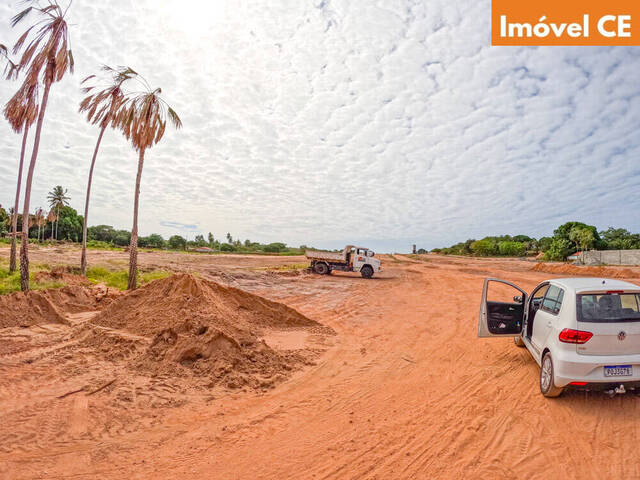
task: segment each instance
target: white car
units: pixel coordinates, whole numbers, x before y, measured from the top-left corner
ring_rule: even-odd
[[[640,287],[631,283],[615,280],[598,278],[565,278],[549,280],[541,283],[529,294],[513,283],[493,278],[485,279],[479,318],[478,337],[512,336],[517,346],[526,347],[540,367],[540,390],[545,397],[555,397],[560,395],[565,387],[589,390],[602,390],[612,395],[630,390],[640,393]],[[495,285],[493,289],[505,291],[507,285],[520,293],[506,301],[489,301],[487,295],[495,281],[500,285]]]

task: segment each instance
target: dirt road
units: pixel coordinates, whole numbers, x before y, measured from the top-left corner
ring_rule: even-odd
[[[427,257],[423,261],[398,256],[384,259],[385,272],[369,281],[345,273],[330,276],[256,277],[235,267],[228,280],[269,298],[283,302],[338,332],[319,361],[266,393],[245,392],[208,398],[195,396],[155,410],[138,408],[135,397],[126,409],[114,405],[106,389],[91,396],[72,395],[57,399],[56,376],[42,371],[39,392],[26,391],[23,367],[9,368],[0,356],[0,422],[13,427],[0,437],[0,478],[184,478],[258,479],[561,478],[640,478],[637,446],[640,439],[640,398],[628,394],[610,399],[598,394],[568,392],[558,399],[544,399],[538,392],[538,367],[525,350],[516,348],[510,339],[476,339],[477,311],[484,276],[505,277],[529,289],[552,274],[532,271],[530,262]],[[16,424],[14,416],[19,409],[24,418]],[[34,335],[25,329],[23,343]],[[260,261],[242,262],[256,267]]]

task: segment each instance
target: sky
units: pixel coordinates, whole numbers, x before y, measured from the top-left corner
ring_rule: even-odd
[[[640,232],[640,47],[490,47],[490,0],[110,0],[106,2],[74,0],[69,15],[76,72],[53,87],[45,122],[33,186],[32,205],[46,207],[46,194],[55,184],[68,188],[72,206],[82,213],[89,166],[98,132],[78,111],[81,81],[104,65],[128,65],[161,89],[184,123],[182,131],[168,131],[162,142],[147,152],[141,186],[140,232],[193,237],[199,233],[262,241],[331,248],[356,243],[381,251],[407,252],[413,244],[429,249],[489,235],[524,234],[541,238],[566,221],[582,221],[604,229],[612,225]],[[137,155],[119,132],[110,129],[105,136],[94,175],[89,223],[131,229]],[[0,205],[13,206],[21,138],[0,121]],[[0,7],[0,43],[12,44],[24,28],[11,29],[9,19],[23,7],[18,1],[4,0]],[[18,87],[16,82],[1,81],[0,100],[4,105]]]

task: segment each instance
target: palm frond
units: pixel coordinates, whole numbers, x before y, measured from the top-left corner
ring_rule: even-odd
[[[14,27],[24,19],[34,8],[35,7],[29,7],[15,15],[11,20],[11,26]]]

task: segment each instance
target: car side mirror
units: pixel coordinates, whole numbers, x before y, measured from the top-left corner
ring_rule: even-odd
[[[523,303],[523,297],[521,296],[514,296],[513,299],[516,303]]]

